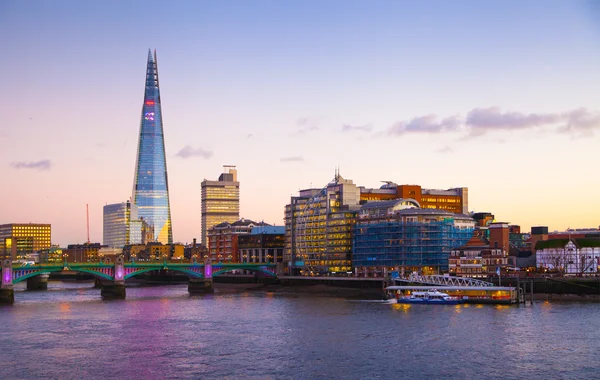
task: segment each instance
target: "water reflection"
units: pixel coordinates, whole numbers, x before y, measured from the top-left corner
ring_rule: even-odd
[[[9,326],[0,337],[3,362],[21,365],[3,365],[2,378],[110,378],[119,379],[142,378],[383,378],[481,378],[499,379],[510,378],[592,378],[596,375],[595,354],[600,348],[599,315],[594,304],[537,303],[530,307],[482,305],[417,305],[374,302],[348,302],[342,298],[297,296],[289,297],[274,293],[249,292],[189,297],[186,285],[127,289],[127,300],[107,302],[100,299],[99,289],[74,289],[70,284],[61,284],[62,289],[43,292],[18,292],[15,306],[0,308],[0,325]],[[580,321],[574,329],[572,321]],[[23,361],[24,357],[36,359]]]

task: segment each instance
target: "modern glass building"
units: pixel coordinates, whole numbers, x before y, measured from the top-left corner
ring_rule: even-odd
[[[288,273],[295,275],[322,275],[332,273],[345,273],[352,270],[351,265],[352,232],[360,205],[360,188],[355,185],[353,181],[344,179],[336,172],[335,178],[327,185],[321,189],[309,189],[301,190],[298,196],[291,197],[291,202],[285,207],[285,238],[284,261],[287,266]]]
[[[399,200],[369,202],[362,206],[354,229],[352,265],[357,273],[369,276],[383,274],[387,271],[397,271],[407,273],[415,271],[427,274],[438,274],[448,271],[450,253],[453,248],[463,246],[473,235],[475,222],[469,215],[458,214],[443,210],[421,209],[419,203],[413,199],[397,199]]]
[[[131,205],[129,201],[121,203],[106,205],[103,208],[103,244],[112,248],[123,248],[125,245],[130,244],[130,225]]]
[[[203,180],[201,184],[201,232],[202,244],[208,247],[208,230],[221,223],[233,223],[239,219],[240,184],[237,180],[237,171],[235,166],[224,166],[224,171],[220,176],[218,181]]]
[[[143,219],[154,231],[154,241],[160,242],[164,244],[172,244],[172,231],[164,138],[156,53],[153,55],[149,50],[147,66],[144,99],[141,115],[140,132],[135,171],[133,191],[133,204],[137,207],[138,217]]]

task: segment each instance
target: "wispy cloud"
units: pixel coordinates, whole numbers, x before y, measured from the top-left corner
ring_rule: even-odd
[[[509,111],[504,111],[497,107],[489,107],[487,108],[475,108],[468,112],[464,119],[458,115],[445,118],[438,121],[438,117],[433,114],[417,117],[409,121],[400,121],[392,125],[387,132],[392,135],[415,134],[435,134],[451,132],[463,133],[463,140],[483,136],[489,132],[502,131],[516,131],[537,128],[543,128],[548,131],[563,133],[568,133],[574,136],[588,136],[593,134],[594,130],[600,129],[600,112],[581,108],[559,113],[532,113]]]
[[[354,126],[346,124],[342,126],[342,132],[370,132],[373,128],[371,124],[369,124],[361,126]]]
[[[174,155],[186,159],[192,157],[201,157],[207,159],[211,158],[213,154],[213,152],[212,151],[201,148],[194,148],[190,145],[186,145],[178,152]]]
[[[290,157],[286,157],[280,158],[280,162],[303,162],[304,160],[304,158],[300,156],[294,156]]]
[[[414,118],[408,122],[404,121],[400,121],[393,124],[388,131],[391,135],[400,135],[408,133],[423,133],[430,134],[457,130],[463,122],[458,116],[453,116],[445,118],[439,121],[437,116],[433,114],[426,115]]]
[[[15,162],[11,163],[11,166],[16,169],[20,170],[21,169],[33,169],[42,171],[49,170],[50,170],[52,165],[50,160],[40,160],[42,161],[30,162]]]
[[[445,146],[437,150],[437,152],[442,154],[451,153],[453,152],[453,149],[449,146]]]
[[[310,133],[308,132],[316,131],[320,129],[321,119],[314,117],[302,117],[297,120],[296,125],[297,125],[297,129],[296,133],[301,134]]]

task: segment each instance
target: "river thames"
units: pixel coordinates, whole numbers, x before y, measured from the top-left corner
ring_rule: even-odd
[[[538,302],[528,306],[459,305],[455,306],[403,305],[329,297],[284,295],[254,291],[245,291],[199,296],[188,296],[187,285],[127,288],[127,300],[101,301],[99,289],[90,288],[90,283],[52,282],[48,291],[27,292],[17,287],[14,306],[0,306],[0,323],[4,332],[0,335],[0,379],[46,378],[51,379],[177,379],[182,378],[205,379],[229,378],[254,379],[481,379],[542,379],[591,379],[600,376],[597,354],[600,350],[600,303],[578,303]]]

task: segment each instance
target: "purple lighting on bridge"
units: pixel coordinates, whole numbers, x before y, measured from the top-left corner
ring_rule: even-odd
[[[204,277],[207,278],[212,278],[212,265],[208,264],[206,264],[204,270]]]
[[[10,283],[11,283],[11,268],[3,268],[3,283],[7,284]]]
[[[124,272],[122,268],[118,268],[116,271],[116,280],[122,280],[124,276]]]

